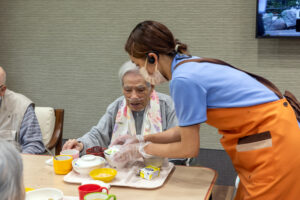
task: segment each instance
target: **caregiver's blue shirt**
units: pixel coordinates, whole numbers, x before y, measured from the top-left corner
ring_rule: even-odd
[[[187,126],[201,123],[207,121],[207,108],[221,108],[244,107],[256,105],[278,100],[278,97],[269,89],[255,79],[245,73],[227,66],[204,62],[200,63],[194,62],[190,62],[179,65],[174,71],[174,67],[180,62],[187,59],[194,59],[200,57],[189,57],[178,53],[174,58],[172,64],[172,79],[170,83],[170,92],[175,104],[176,115],[179,121],[179,126]]]

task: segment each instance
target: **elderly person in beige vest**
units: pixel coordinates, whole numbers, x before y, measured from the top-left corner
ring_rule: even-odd
[[[9,141],[15,141],[21,145],[22,153],[35,154],[39,154],[45,151],[44,145],[42,141],[42,136],[39,124],[36,116],[34,110],[34,103],[29,99],[23,95],[12,91],[6,88],[6,74],[3,68],[0,66],[0,138]]]

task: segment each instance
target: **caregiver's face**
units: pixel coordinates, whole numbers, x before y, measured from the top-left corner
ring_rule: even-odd
[[[126,101],[127,104],[132,111],[140,111],[144,109],[148,104],[150,100],[150,96],[152,91],[152,87],[148,87],[146,82],[142,75],[136,72],[129,72],[124,75],[123,80],[123,93],[125,97]]]

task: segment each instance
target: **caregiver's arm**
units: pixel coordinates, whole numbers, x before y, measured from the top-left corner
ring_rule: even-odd
[[[178,132],[181,140],[176,142],[165,144],[151,143],[146,146],[145,145],[144,151],[148,154],[149,154],[162,157],[175,158],[183,158],[196,157],[198,154],[199,149],[200,145],[199,136],[200,125],[198,124],[196,125],[189,126],[183,127],[174,127],[174,132],[172,133],[176,135],[175,139],[176,137],[177,139],[177,130]],[[161,136],[162,138],[164,133],[163,131],[162,133],[154,134],[155,135],[153,140],[161,140]],[[144,138],[148,141],[151,141],[151,136],[149,139],[148,136]],[[171,131],[173,128],[169,130]],[[156,135],[160,135],[159,137]]]
[[[163,144],[166,143],[179,142],[181,140],[180,131],[180,127],[176,126],[176,127],[171,128],[165,131],[159,133],[146,135],[144,137],[145,142],[149,141],[150,142],[155,143],[159,143]]]

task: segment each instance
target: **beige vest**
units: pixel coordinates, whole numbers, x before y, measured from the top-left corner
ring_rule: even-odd
[[[19,134],[22,121],[25,113],[29,105],[33,104],[34,105],[32,101],[23,95],[6,89],[5,94],[2,98],[2,101],[0,105],[0,138],[10,141],[16,140],[18,143],[19,139]]]

